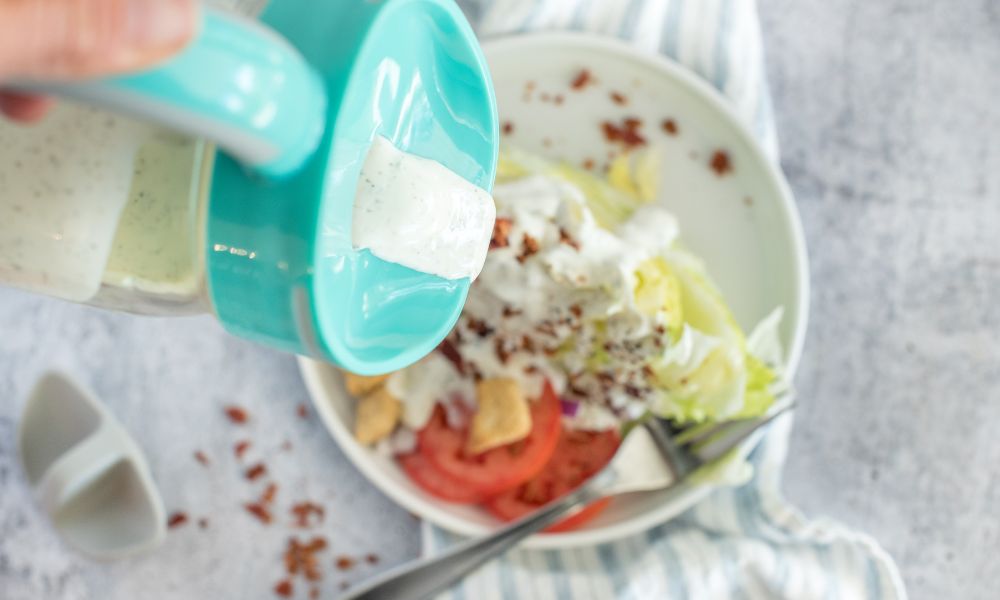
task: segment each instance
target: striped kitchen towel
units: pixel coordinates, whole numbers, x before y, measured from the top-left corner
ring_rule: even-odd
[[[775,422],[750,457],[756,476],[743,487],[720,489],[677,518],[642,535],[601,546],[557,551],[515,551],[479,570],[441,598],[460,600],[636,599],[731,599],[785,598],[794,600],[825,599],[905,599],[906,593],[893,560],[870,538],[827,520],[807,520],[783,500],[778,487],[792,421],[791,415]],[[582,30],[623,38],[645,50],[663,53],[681,62],[715,85],[733,104],[776,161],[778,156],[773,115],[765,74],[762,43],[755,2],[747,0],[459,0],[483,38],[536,30]],[[457,541],[454,536],[424,523],[425,552],[433,554]]]

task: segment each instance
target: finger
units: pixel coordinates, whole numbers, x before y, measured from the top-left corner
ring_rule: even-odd
[[[33,122],[42,118],[50,106],[52,101],[46,97],[12,92],[0,92],[0,112],[11,119],[27,123]]]
[[[1,0],[0,5],[0,78],[69,79],[108,74],[137,69],[161,60],[183,47],[194,32],[196,11],[194,0]]]

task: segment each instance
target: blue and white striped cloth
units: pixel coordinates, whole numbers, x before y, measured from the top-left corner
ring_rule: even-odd
[[[720,489],[679,517],[640,536],[596,547],[557,551],[517,551],[479,570],[441,598],[460,600],[636,599],[735,599],[784,598],[798,600],[823,599],[902,599],[907,596],[894,562],[872,539],[826,520],[806,520],[780,496],[779,485],[792,420],[790,416],[775,422],[750,457],[755,467],[755,478],[743,487]],[[626,39],[645,50],[664,53],[693,69],[728,97],[776,161],[778,156],[773,115],[765,74],[762,43],[755,2],[747,0],[459,0],[483,37],[508,35],[531,30],[584,30]],[[425,552],[433,554],[455,542],[456,538],[428,524],[424,525]]]

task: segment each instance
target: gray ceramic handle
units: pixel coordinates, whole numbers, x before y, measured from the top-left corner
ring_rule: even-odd
[[[425,600],[455,583],[480,566],[510,549],[526,537],[560,520],[570,513],[578,511],[588,504],[605,496],[606,492],[617,477],[613,469],[609,466],[575,491],[529,515],[484,538],[471,540],[457,545],[442,554],[398,567],[344,595],[338,600]]]

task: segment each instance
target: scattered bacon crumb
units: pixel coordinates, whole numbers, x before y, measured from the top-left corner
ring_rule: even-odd
[[[200,529],[204,530],[208,528],[209,526],[209,520],[206,518],[200,518],[198,521],[198,525]]]
[[[579,318],[582,316],[582,309],[579,305],[575,304],[569,307],[569,311],[574,317]]]
[[[505,305],[502,310],[502,316],[506,318],[516,316],[522,314],[523,311],[514,308],[510,306]]]
[[[663,131],[672,136],[677,135],[678,131],[678,127],[676,123],[673,119],[664,119],[661,123],[661,127]]]
[[[376,554],[370,553],[365,556],[365,561],[369,564],[374,565],[378,563],[380,559],[379,558]]]
[[[264,504],[255,502],[253,503],[248,503],[244,504],[244,508],[252,515],[264,524],[270,524],[273,519],[269,509]]]
[[[296,537],[289,538],[287,548],[283,558],[287,574],[293,576],[302,573],[306,580],[313,582],[322,579],[322,573],[319,567],[319,561],[316,554],[327,548],[327,540],[320,536],[316,536],[308,543],[302,543]]]
[[[224,408],[225,413],[231,422],[237,424],[245,424],[249,419],[249,415],[246,410],[241,407],[233,405],[229,405]]]
[[[193,455],[195,459],[203,466],[209,466],[210,461],[207,455],[201,450],[196,450]]]
[[[510,121],[505,121],[502,125],[502,133],[506,135],[512,134],[514,130],[514,124]]]
[[[461,375],[465,375],[465,367],[464,362],[460,354],[450,340],[446,339],[441,342],[437,349],[452,363],[455,368]]]
[[[613,102],[618,105],[624,105],[628,103],[628,98],[621,93],[613,90],[610,94],[610,97]]]
[[[494,351],[501,364],[506,364],[512,352],[507,346],[502,338],[498,337],[494,341]]]
[[[267,470],[266,466],[262,463],[257,463],[246,470],[245,475],[246,479],[253,481],[266,474]]]
[[[489,249],[503,248],[509,246],[509,232],[512,226],[512,220],[508,218],[497,217],[495,221]]]
[[[583,161],[582,165],[584,169],[588,170],[592,170],[595,166],[595,162],[592,158],[588,158]]]
[[[310,502],[300,502],[292,506],[290,511],[295,519],[296,526],[303,528],[308,528],[319,524],[323,521],[325,514],[325,510],[321,505]],[[314,514],[316,518],[314,522],[311,518]]]
[[[268,484],[261,496],[260,501],[263,504],[270,504],[273,502],[277,492],[277,485],[273,482]]]
[[[351,557],[345,556],[338,556],[335,563],[337,568],[342,571],[351,569],[355,565],[355,561]]]
[[[476,333],[481,338],[487,337],[493,334],[495,330],[484,320],[469,317],[467,321],[469,329]]]
[[[583,89],[592,82],[592,75],[588,69],[582,69],[571,82],[571,88],[578,91]]]
[[[580,244],[573,238],[570,235],[564,228],[560,228],[559,231],[560,238],[560,242],[568,245],[578,251],[580,250]]]
[[[529,353],[534,353],[536,350],[534,342],[532,338],[525,334],[522,336],[521,345],[522,350]]]
[[[251,442],[247,440],[237,442],[234,446],[234,452],[235,456],[239,459],[243,457],[244,453],[250,448]]]
[[[644,145],[648,142],[638,131],[642,124],[641,120],[633,117],[626,117],[620,126],[608,121],[602,122],[601,126],[606,139],[610,142],[620,142],[627,148],[631,148]]]
[[[539,244],[537,240],[528,234],[523,234],[521,255],[517,256],[518,263],[523,263],[531,256],[537,253],[539,249]]]
[[[293,583],[289,579],[285,579],[276,584],[274,588],[274,593],[279,596],[287,598],[292,597],[294,592]]]
[[[720,150],[716,150],[713,154],[709,163],[710,167],[716,174],[716,175],[721,177],[732,171],[732,165],[728,155],[725,151]]]
[[[168,519],[167,524],[168,528],[172,529],[183,525],[188,522],[188,517],[186,513],[178,511],[171,514]]]
[[[308,419],[309,415],[308,407],[303,403],[299,403],[296,410],[298,416],[303,419]]]

